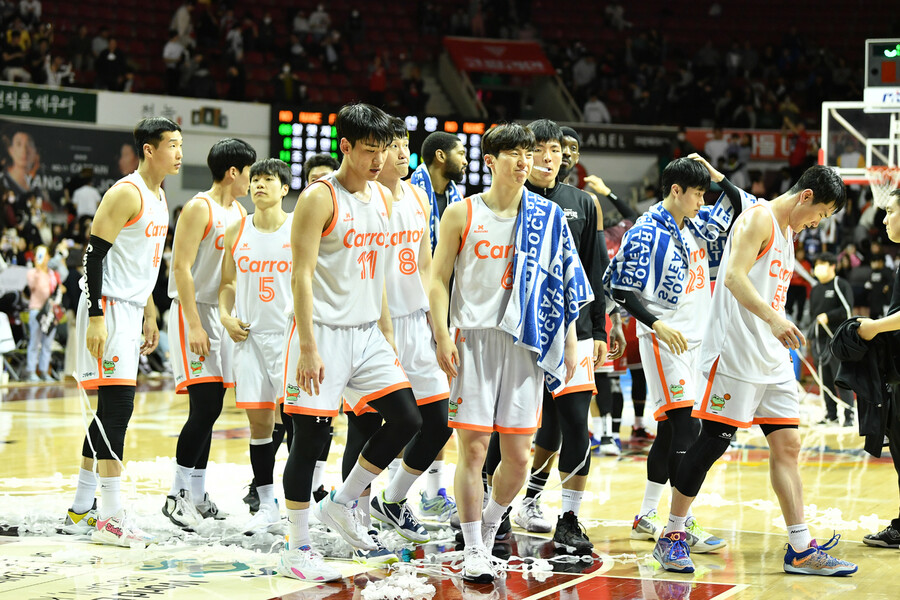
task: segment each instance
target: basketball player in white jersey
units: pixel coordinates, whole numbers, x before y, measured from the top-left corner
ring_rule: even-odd
[[[283,476],[290,532],[279,570],[284,575],[306,580],[332,580],[341,576],[312,549],[308,527],[309,505],[313,470],[328,437],[332,418],[338,414],[342,396],[357,415],[367,406],[375,409],[386,422],[371,437],[341,486],[316,505],[316,517],[361,551],[377,551],[379,543],[358,520],[353,507],[362,493],[421,427],[421,418],[409,382],[394,351],[392,326],[385,289],[386,250],[390,240],[391,191],[375,181],[384,166],[386,148],[394,138],[388,115],[379,109],[362,103],[342,106],[334,123],[343,159],[339,170],[308,186],[298,197],[292,228],[293,271],[292,278],[294,316],[288,325],[285,346],[285,411],[292,414],[295,436],[305,442],[293,444]]]
[[[66,518],[65,530],[74,533],[90,533],[94,542],[128,547],[148,541],[148,536],[129,522],[121,502],[120,483],[125,434],[133,409],[139,356],[153,351],[158,344],[157,312],[152,297],[162,259],[169,219],[168,205],[161,185],[165,177],[179,173],[182,159],[182,137],[179,125],[165,118],[153,117],[140,121],[133,132],[140,161],[137,171],[121,179],[107,191],[97,211],[83,260],[82,292],[76,315],[76,339],[83,340],[76,356],[76,376],[81,389],[98,389],[96,418],[91,424],[82,449],[82,461],[75,498]],[[94,512],[96,480],[92,471],[96,452],[101,491],[100,512]],[[99,430],[98,423],[103,427],[108,444]]]
[[[423,190],[402,179],[408,174],[410,157],[408,133],[403,119],[390,117],[394,138],[388,147],[384,166],[377,180],[391,190],[394,198],[390,226],[391,236],[387,256],[385,281],[396,346],[402,367],[410,381],[422,418],[422,427],[407,447],[400,468],[394,471],[385,490],[371,499],[372,514],[378,519],[391,525],[404,538],[419,543],[428,542],[428,533],[406,504],[406,496],[413,483],[431,465],[451,435],[451,429],[447,426],[449,386],[446,376],[439,367],[434,353],[426,284],[430,283],[431,251],[429,228],[430,203]],[[346,460],[354,456],[365,440],[351,441],[351,433],[359,434],[363,428],[350,428],[348,432]],[[348,419],[362,419],[348,412]]]
[[[662,180],[664,199],[641,217],[625,235],[614,260],[617,274],[637,272],[648,258],[662,256],[665,251],[661,244],[675,234],[675,226],[683,243],[687,265],[682,261],[684,276],[682,284],[672,289],[678,303],[672,306],[629,289],[616,288],[614,275],[612,294],[616,301],[637,320],[636,331],[641,359],[647,383],[648,400],[658,424],[658,435],[648,455],[647,478],[642,505],[633,522],[631,538],[656,541],[662,531],[662,521],[657,515],[658,503],[667,483],[674,475],[685,453],[697,438],[699,423],[691,414],[694,401],[702,391],[697,375],[697,362],[706,322],[696,316],[707,314],[711,300],[711,282],[707,240],[697,232],[706,228],[706,220],[698,216],[711,180],[719,184],[727,194],[735,213],[739,214],[742,208],[740,191],[698,155],[672,160],[663,171]],[[688,543],[695,553],[710,552],[724,547],[725,541],[705,531],[690,514],[686,526]]]
[[[698,493],[709,469],[728,447],[737,429],[760,424],[770,449],[770,477],[789,533],[783,567],[787,573],[819,575],[848,575],[857,571],[857,565],[831,557],[825,551],[836,545],[838,535],[820,549],[804,521],[804,509],[798,459],[801,443],[798,427],[799,399],[789,352],[806,343],[800,330],[785,317],[784,304],[794,265],[793,233],[814,226],[844,206],[847,192],[839,175],[829,167],[813,166],[788,191],[770,202],[762,201],[749,208],[738,218],[725,246],[700,351],[699,368],[708,381],[702,394],[695,399],[693,414],[702,420],[702,431],[672,476],[672,507],[664,535],[659,538],[653,554],[666,571],[693,572],[690,550],[685,541],[685,519],[691,504]]]
[[[235,344],[233,356],[236,406],[246,410],[250,426],[250,459],[260,503],[257,512],[244,527],[244,531],[250,533],[267,529],[279,530],[280,513],[275,500],[273,477],[276,449],[273,440],[273,430],[280,415],[279,400],[282,395],[284,365],[282,347],[287,308],[291,305],[291,216],[282,209],[282,200],[289,190],[291,177],[289,167],[279,159],[266,159],[254,163],[249,171],[251,197],[255,207],[254,213],[229,226],[225,236],[226,252],[223,263],[218,309],[222,324]]]
[[[226,228],[247,214],[236,198],[248,194],[250,165],[257,159],[254,149],[243,140],[228,138],[216,142],[209,151],[206,161],[213,178],[212,188],[195,196],[183,206],[175,231],[168,292],[173,301],[168,314],[168,334],[172,344],[171,360],[177,393],[189,394],[189,415],[178,437],[174,480],[161,512],[179,527],[194,527],[205,517],[216,517],[218,509],[205,492],[205,476],[213,426],[221,411],[225,388],[224,373],[227,359],[223,355],[223,331],[218,312],[218,296]]]
[[[532,168],[535,137],[530,130],[517,124],[505,124],[490,129],[482,139],[482,155],[493,176],[489,190],[447,207],[443,215],[433,266],[429,296],[439,365],[451,378],[450,424],[458,433],[459,455],[454,487],[465,546],[462,575],[465,580],[482,583],[493,581],[496,575],[489,553],[500,522],[527,475],[532,437],[539,424],[545,373],[537,364],[535,354],[515,344],[512,336],[498,328],[511,295],[517,218],[522,202],[524,185]],[[499,431],[502,459],[493,478],[492,496],[482,514],[482,470],[492,431]],[[568,381],[574,374],[577,352],[574,322],[567,332],[565,354]],[[447,324],[449,312],[451,326],[457,327],[456,340],[452,339]],[[455,276],[452,301],[449,286],[451,275]],[[558,219],[566,220],[558,208]]]

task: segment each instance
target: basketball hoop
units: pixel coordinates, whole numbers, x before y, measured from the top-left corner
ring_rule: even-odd
[[[876,206],[880,208],[885,208],[889,203],[889,197],[892,191],[900,187],[900,167],[882,166],[870,166],[866,168],[866,175]]]

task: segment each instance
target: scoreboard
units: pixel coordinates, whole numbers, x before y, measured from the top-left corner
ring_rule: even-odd
[[[303,163],[314,154],[328,152],[340,162],[341,156],[334,126],[336,112],[311,112],[299,111],[294,108],[281,108],[276,105],[272,108],[273,130],[270,136],[271,144],[271,154],[289,164],[292,176],[291,188],[296,191],[305,187],[302,177]],[[460,186],[465,194],[478,193],[489,186],[491,175],[481,159],[481,141],[483,133],[492,125],[488,122],[472,121],[463,121],[433,116],[417,116],[411,115],[404,118],[410,137],[410,173],[421,163],[420,153],[423,141],[432,132],[443,131],[456,135],[465,148],[469,162],[464,182]]]

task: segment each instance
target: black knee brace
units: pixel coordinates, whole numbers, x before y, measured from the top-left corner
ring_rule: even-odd
[[[580,476],[588,475],[590,468],[590,444],[587,420],[592,395],[589,391],[568,394],[558,397],[555,402],[559,420],[562,441],[558,464],[559,472],[564,473],[573,473]]]
[[[87,458],[93,458],[90,444],[92,444],[98,460],[114,460],[114,455],[123,461],[124,442],[127,429],[133,411],[135,390],[135,386],[120,386],[103,386],[98,388],[97,416],[89,427],[90,445],[86,436],[83,445],[83,456]],[[97,420],[101,424],[109,441],[109,446],[104,440],[97,425]]]
[[[418,406],[422,419],[422,425],[420,430],[406,447],[404,458],[404,463],[414,470],[421,471],[426,471],[444,446],[451,435],[453,430],[448,426],[449,398],[440,401]]]
[[[380,429],[374,433],[361,451],[361,455],[374,466],[380,469],[385,469],[422,427],[422,417],[410,388],[402,388],[369,403],[383,418],[384,422]]]
[[[545,387],[544,391],[541,421],[541,425],[535,434],[534,443],[535,445],[548,451],[553,452],[559,449],[562,439],[556,403],[549,392]]]
[[[704,421],[700,435],[683,459],[677,472],[673,474],[673,487],[686,496],[693,497],[698,494],[708,471],[727,449],[734,438],[737,427],[724,424],[713,421]]]
[[[293,427],[298,439],[303,441],[292,445],[283,475],[283,483],[286,499],[295,502],[309,502],[311,495],[311,486],[316,460],[330,437],[331,417],[327,418],[296,414],[292,416]]]

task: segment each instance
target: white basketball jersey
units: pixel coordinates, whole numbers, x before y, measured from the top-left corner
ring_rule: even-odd
[[[140,174],[136,171],[114,183],[113,187],[123,185],[133,185],[139,193],[141,200],[141,212],[121,229],[112,247],[103,260],[103,295],[109,297],[131,302],[144,306],[156,285],[168,229],[169,214],[164,191],[160,188],[158,197],[150,191]]]
[[[345,189],[337,180],[336,174],[332,173],[310,185],[327,185],[331,191],[334,211],[331,224],[322,234],[317,262],[313,277],[313,321],[331,326],[352,327],[377,321],[381,315],[382,295],[385,283],[386,252],[390,239],[387,200],[380,185],[369,181],[369,199],[365,203]]]
[[[390,245],[386,252],[386,283],[389,308],[392,318],[402,317],[423,309],[428,311],[429,305],[427,296],[418,267],[418,260],[422,237],[427,233],[429,225],[426,219],[426,212],[412,185],[404,181],[402,196],[394,199],[390,221]]]
[[[713,293],[709,322],[701,345],[700,368],[706,377],[717,359],[720,359],[715,371],[733,378],[754,383],[779,383],[793,380],[794,374],[789,351],[772,333],[770,327],[761,319],[742,306],[724,284],[733,238],[731,234],[727,241],[717,277],[720,283]],[[761,201],[740,215],[741,220],[749,210],[766,210],[772,221],[772,231],[770,243],[759,255],[748,273],[748,278],[763,300],[783,317],[789,283],[793,273],[794,253],[792,238],[793,233],[789,228],[787,238],[779,226],[768,202]]]
[[[497,328],[506,309],[511,294],[513,278],[513,258],[515,250],[515,233],[517,217],[501,218],[485,205],[480,194],[465,199],[468,213],[466,226],[455,264],[455,276],[450,305],[450,324],[462,329]]]
[[[684,335],[690,348],[699,345],[703,337],[706,326],[705,316],[709,314],[711,302],[711,288],[709,280],[708,254],[705,240],[698,240],[688,229],[682,229],[682,234],[689,260],[689,268],[677,306],[673,309],[654,303],[649,303],[645,306],[649,312]],[[649,335],[653,331],[641,322],[636,323],[636,334],[640,336]]]
[[[289,213],[286,220],[277,231],[268,233],[258,231],[253,224],[253,214],[242,218],[237,237],[231,251],[236,265],[236,277],[235,314],[238,319],[249,324],[251,333],[265,333],[280,334],[284,331],[288,311],[293,307],[291,281],[292,255],[290,242],[293,213]]]
[[[196,303],[218,304],[218,293],[221,276],[221,266],[224,253],[224,243],[225,231],[229,225],[246,216],[246,211],[236,199],[228,209],[224,208],[204,192],[196,195],[194,199],[200,198],[205,201],[208,211],[208,221],[206,229],[198,247],[196,256],[190,271],[194,282]],[[173,264],[169,270],[168,293],[170,298],[178,298]]]

